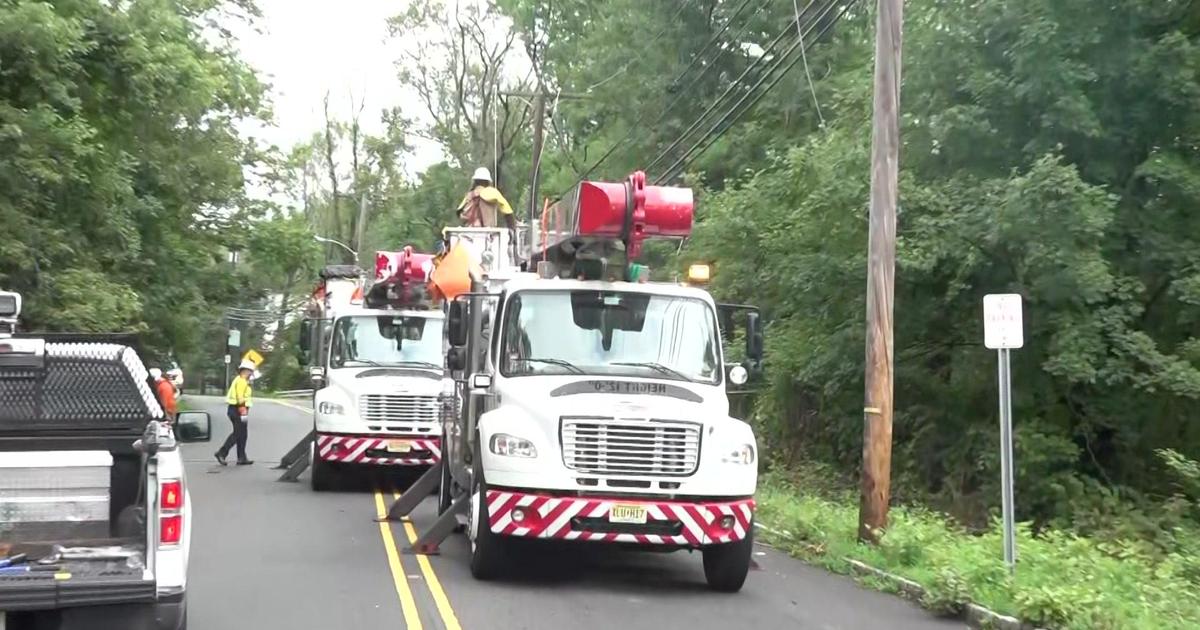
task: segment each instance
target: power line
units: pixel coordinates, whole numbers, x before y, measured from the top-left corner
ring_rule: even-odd
[[[753,0],[744,0],[735,10],[725,22],[721,29],[709,39],[699,52],[694,55],[689,63],[679,75],[672,81],[671,85],[675,87],[678,83],[705,54],[710,47],[721,37],[733,22],[749,4]],[[705,72],[713,66],[710,63],[697,79],[702,78]]]
[[[644,169],[648,171],[660,163],[691,134],[702,125],[705,120],[741,85],[743,80],[761,65],[766,64],[766,60],[791,32],[792,28],[790,22],[788,26],[781,30],[759,57],[746,68],[702,114],[675,140],[652,160]],[[814,0],[808,4],[800,15],[804,16],[818,3]],[[791,48],[784,52],[780,59],[784,58],[794,50],[795,44]],[[830,6],[837,0],[828,0],[826,7]]]
[[[768,93],[772,90],[804,56],[793,57],[791,62],[777,75],[765,89],[755,95],[755,91],[769,75],[775,72],[795,49],[797,45],[793,45],[765,75],[698,141],[694,144],[661,175],[655,179],[655,183],[661,183],[675,176],[711,147],[733,124],[756,105]],[[843,3],[840,11],[832,20],[828,21],[815,38],[819,40],[843,17],[857,0],[850,0]],[[825,10],[808,28],[808,33],[815,29],[817,24],[828,15],[835,6],[839,4],[839,0],[830,0]],[[737,111],[753,94],[754,97],[747,106]]]
[[[576,183],[583,181],[589,176],[641,129],[648,118],[649,113],[643,113],[630,127],[625,136],[613,143],[605,153],[590,167],[580,175]],[[688,66],[675,77],[669,85],[678,86],[683,78],[694,66],[697,61],[705,55],[707,51],[728,28],[732,21],[738,17],[751,0],[744,0],[727,20],[719,32],[710,39],[692,59]],[[688,94],[684,91],[680,93],[659,113],[658,118],[650,125],[653,126],[662,121],[671,110]],[[704,68],[694,83],[698,82],[715,64],[724,50],[719,48],[717,53]],[[743,24],[738,30],[739,34],[747,26]]]
[[[797,2],[799,0],[792,0],[796,26],[798,36],[800,40],[803,65],[809,89],[812,96],[816,112],[822,128],[825,128],[825,123],[813,82],[807,59],[806,48],[803,41],[803,35],[801,27],[800,14]]]

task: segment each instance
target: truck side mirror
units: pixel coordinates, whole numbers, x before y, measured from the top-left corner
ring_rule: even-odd
[[[468,328],[468,324],[466,312],[466,303],[459,301],[450,302],[447,318],[447,328],[449,344],[454,347],[461,347],[467,345]]]
[[[311,349],[312,335],[314,328],[312,319],[303,319],[300,324],[298,346],[297,358],[302,366],[308,364]]]
[[[309,373],[311,383],[314,390],[322,389],[325,384],[325,370],[323,367],[315,366],[310,368]]]
[[[211,418],[207,412],[195,411],[184,411],[178,413],[175,422],[175,434],[177,441],[182,443],[205,442],[211,440]]]
[[[447,367],[452,371],[462,371],[466,366],[466,352],[464,348],[460,347],[450,348],[447,354]]]
[[[756,363],[761,363],[763,358],[764,346],[764,337],[762,329],[761,318],[760,314],[754,310],[747,313],[746,346],[746,358]]]

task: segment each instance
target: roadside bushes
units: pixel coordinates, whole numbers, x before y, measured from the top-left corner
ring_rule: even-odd
[[[1200,628],[1200,555],[1195,547],[1166,553],[1140,542],[1086,537],[1047,527],[1035,534],[1026,522],[1018,525],[1018,572],[1011,578],[1002,561],[1000,527],[995,521],[979,532],[968,532],[940,514],[921,508],[893,507],[891,521],[879,547],[860,545],[855,539],[857,528],[857,497],[851,493],[827,488],[812,489],[795,482],[796,476],[767,472],[760,485],[758,521],[766,527],[761,538],[797,556],[839,572],[847,572],[852,559],[920,583],[927,591],[921,603],[937,613],[956,614],[968,601],[1046,628]]]

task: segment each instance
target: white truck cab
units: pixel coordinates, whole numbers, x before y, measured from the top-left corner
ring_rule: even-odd
[[[314,490],[330,489],[340,471],[348,467],[379,466],[431,466],[441,458],[441,429],[437,414],[444,359],[443,340],[444,315],[439,309],[395,308],[368,308],[361,302],[362,291],[353,284],[338,285],[327,281],[318,319],[308,321],[309,335],[320,336],[308,344],[314,379],[314,432],[311,479]]]

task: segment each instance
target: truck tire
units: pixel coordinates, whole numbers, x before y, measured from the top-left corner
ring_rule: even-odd
[[[329,491],[333,488],[336,477],[331,465],[318,456],[314,445],[311,455],[310,478],[312,489],[317,492]]]
[[[481,581],[487,581],[499,577],[503,571],[507,562],[505,545],[506,541],[500,536],[491,531],[486,514],[486,499],[487,485],[483,473],[479,442],[477,438],[474,450],[472,484],[472,495],[470,509],[469,535],[471,546],[470,570],[474,578]]]
[[[753,549],[753,521],[748,525],[746,537],[740,541],[706,547],[702,551],[704,572],[709,588],[715,591],[733,593],[741,589],[748,575]]]

